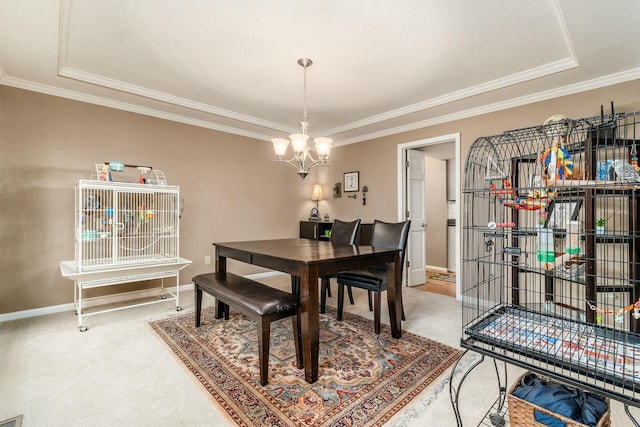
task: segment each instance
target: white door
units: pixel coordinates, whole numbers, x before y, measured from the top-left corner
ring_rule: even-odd
[[[409,236],[407,257],[409,261],[408,285],[413,286],[425,283],[426,275],[425,267],[426,261],[425,247],[426,239],[425,200],[425,156],[423,152],[416,150],[407,150],[408,166],[407,175],[407,195],[408,217],[411,221],[411,224]]]

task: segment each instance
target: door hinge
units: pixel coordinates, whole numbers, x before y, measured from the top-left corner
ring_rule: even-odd
[[[410,163],[407,159],[405,162],[405,168],[408,169],[410,164]]]
[[[407,268],[411,267],[410,266],[410,261],[407,261]]]
[[[406,219],[409,219],[410,217],[410,213],[408,209],[406,212]]]

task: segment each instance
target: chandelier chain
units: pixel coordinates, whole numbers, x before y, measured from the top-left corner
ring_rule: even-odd
[[[303,122],[307,122],[307,94],[306,96],[307,90],[307,63],[305,62],[303,66],[304,69],[303,78]],[[306,127],[305,125],[304,133],[306,134]]]

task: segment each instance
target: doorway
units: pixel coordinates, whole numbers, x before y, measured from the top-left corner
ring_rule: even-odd
[[[419,283],[411,283],[411,280],[416,280],[419,275],[413,274],[421,270],[426,270],[427,264],[427,254],[423,252],[429,248],[424,245],[428,235],[429,221],[426,214],[424,192],[417,190],[420,186],[420,174],[409,170],[409,163],[420,157],[415,155],[416,151],[429,153],[429,157],[433,157],[450,162],[454,168],[453,191],[455,199],[454,207],[442,206],[446,210],[454,210],[451,214],[455,222],[449,244],[455,247],[451,255],[455,259],[442,269],[446,271],[460,265],[460,203],[461,199],[460,184],[461,169],[460,152],[460,132],[411,142],[398,145],[397,159],[398,163],[398,175],[397,179],[398,193],[398,221],[412,219],[412,229],[407,246],[407,257],[409,264],[406,286]],[[456,275],[455,294],[460,296],[460,284],[459,275]],[[424,168],[424,164],[422,188],[425,180],[429,181],[429,167]],[[422,200],[416,204],[416,194],[422,194]],[[432,224],[433,228],[444,226],[444,224]],[[414,219],[418,220],[414,225]]]

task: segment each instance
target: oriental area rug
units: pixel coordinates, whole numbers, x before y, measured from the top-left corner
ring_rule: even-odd
[[[344,312],[343,321],[337,321],[335,309],[327,307],[327,314],[320,314],[320,335],[319,380],[313,384],[305,383],[303,370],[297,370],[291,318],[272,323],[269,371],[269,385],[262,387],[259,383],[258,352],[256,323],[232,310],[229,320],[215,319],[213,306],[203,310],[202,325],[195,329],[193,313],[151,322],[150,325],[232,421],[241,426],[379,426],[388,420],[437,379],[462,354],[459,350],[403,330],[401,339],[392,338],[389,326],[382,325],[381,335],[375,335],[373,321]]]

